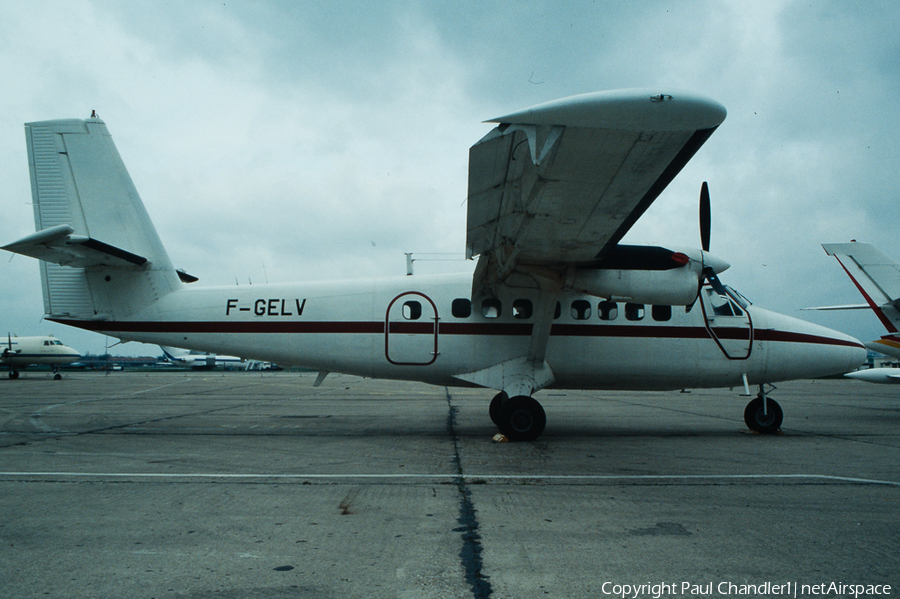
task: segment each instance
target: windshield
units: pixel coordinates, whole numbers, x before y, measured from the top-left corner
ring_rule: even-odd
[[[746,309],[750,305],[753,303],[740,293],[735,290],[729,286],[725,286],[730,295],[740,304],[742,308]]]

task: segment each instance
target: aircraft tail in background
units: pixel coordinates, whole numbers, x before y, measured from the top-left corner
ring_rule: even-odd
[[[879,339],[865,344],[870,349],[895,357],[900,357],[900,265],[871,244],[856,242],[822,244],[828,255],[835,257],[866,301],[866,306],[874,312],[889,333]],[[865,306],[837,306],[830,309],[847,309],[860,308]]]

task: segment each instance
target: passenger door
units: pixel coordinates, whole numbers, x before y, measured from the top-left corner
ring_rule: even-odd
[[[386,312],[385,335],[385,355],[389,363],[396,365],[430,365],[436,361],[438,354],[438,313],[436,305],[430,298],[419,292],[406,292],[393,299],[389,304]]]

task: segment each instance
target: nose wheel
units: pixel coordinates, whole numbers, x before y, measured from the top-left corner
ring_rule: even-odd
[[[762,393],[747,404],[744,414],[744,419],[746,424],[750,429],[763,434],[774,434],[779,430],[783,420],[783,413],[779,404],[775,401],[766,397]]]
[[[507,399],[506,393],[500,393],[492,400],[490,408],[490,415],[502,434],[512,441],[534,441],[543,433],[546,423],[546,416],[541,404],[531,397],[527,396],[515,396]]]

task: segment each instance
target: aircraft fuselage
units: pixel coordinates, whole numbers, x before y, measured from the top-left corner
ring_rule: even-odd
[[[414,276],[358,281],[195,288],[187,286],[163,296],[144,310],[130,315],[110,304],[107,320],[77,321],[57,316],[52,320],[129,340],[240,355],[247,358],[376,378],[414,380],[443,385],[467,385],[466,375],[527,354],[539,292],[533,289],[510,289],[507,296],[471,303],[471,274],[436,276]],[[850,371],[865,359],[865,349],[853,338],[826,328],[725,298],[706,287],[692,306],[656,306],[604,301],[598,297],[562,292],[545,357],[559,388],[656,390],[737,386],[764,383],[826,375]]]

